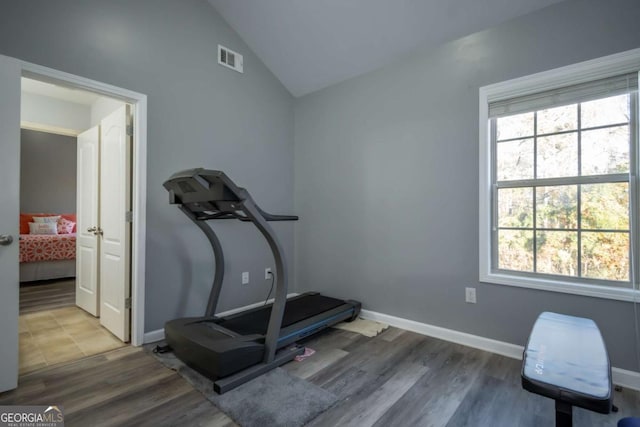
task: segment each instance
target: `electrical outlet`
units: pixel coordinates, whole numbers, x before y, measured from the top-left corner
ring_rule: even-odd
[[[243,272],[242,275],[242,284],[244,285],[249,284],[249,272]]]
[[[476,302],[476,288],[470,287],[466,287],[465,290],[465,300],[467,303],[471,303],[475,304]]]
[[[266,269],[265,267],[265,280],[271,279],[272,272],[271,268],[267,267]]]

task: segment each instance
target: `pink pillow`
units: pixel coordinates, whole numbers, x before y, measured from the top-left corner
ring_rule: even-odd
[[[61,217],[57,220],[58,232],[60,234],[68,234],[72,233],[76,223],[65,218]]]

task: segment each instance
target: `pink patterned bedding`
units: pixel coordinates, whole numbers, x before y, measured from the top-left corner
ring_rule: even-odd
[[[76,233],[71,234],[51,235],[41,235],[21,234],[19,245],[19,262],[25,262],[47,261],[54,260],[68,260],[75,259],[76,255]]]

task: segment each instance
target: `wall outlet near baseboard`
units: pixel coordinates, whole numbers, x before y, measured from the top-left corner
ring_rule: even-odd
[[[244,285],[249,284],[249,272],[243,272],[242,275],[242,284]]]
[[[465,290],[465,302],[475,304],[476,302],[476,288],[472,287],[466,287]]]
[[[265,280],[267,280],[271,279],[272,271],[273,270],[269,267],[265,268]]]

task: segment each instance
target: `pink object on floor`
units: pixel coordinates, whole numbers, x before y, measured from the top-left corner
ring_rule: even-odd
[[[305,347],[305,349],[304,353],[295,357],[295,360],[299,362],[303,361],[304,360],[309,357],[315,353],[315,350],[311,349],[312,348]]]

